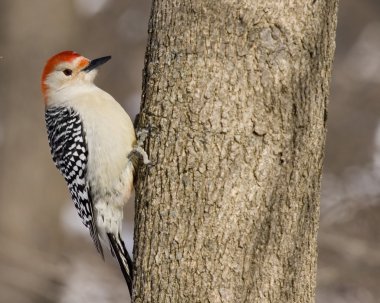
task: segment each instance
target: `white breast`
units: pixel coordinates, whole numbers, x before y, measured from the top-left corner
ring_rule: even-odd
[[[94,85],[81,85],[64,89],[61,93],[62,105],[70,106],[76,110],[80,115],[82,119],[88,146],[88,168],[87,175],[93,190],[99,191],[99,194],[110,194],[120,182],[128,161],[127,157],[136,141],[134,129],[131,119],[121,106],[108,94]]]

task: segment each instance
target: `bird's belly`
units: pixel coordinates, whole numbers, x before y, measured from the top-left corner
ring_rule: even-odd
[[[116,234],[120,233],[122,224],[123,214],[123,208],[131,196],[133,189],[133,164],[129,160],[126,164],[123,170],[119,174],[118,178],[113,179],[109,179],[110,184],[106,188],[102,188],[103,183],[93,187],[91,189],[95,211],[96,223],[99,234],[103,240],[107,239],[106,235],[107,233]],[[93,181],[94,182],[98,182],[99,178]],[[97,188],[97,191],[93,191],[93,188]],[[102,171],[106,173],[106,168]]]
[[[116,234],[121,232],[121,224],[123,216],[123,206],[128,202],[133,190],[133,164],[129,161],[128,156],[133,147],[133,141],[126,137],[124,133],[119,131],[119,128],[107,127],[98,127],[95,124],[92,130],[86,128],[86,132],[96,131],[98,135],[87,137],[96,138],[96,142],[89,139],[88,146],[89,146],[87,179],[90,186],[90,190],[95,211],[97,229],[102,239],[107,239],[106,233]]]
[[[87,174],[89,183],[91,187],[95,192],[94,194],[102,196],[116,194],[115,191],[119,191],[124,189],[119,185],[126,183],[126,176],[122,173],[127,169],[128,161],[129,163],[128,156],[132,149],[132,142],[119,130],[114,128],[98,127],[95,126],[92,130],[86,130],[86,132],[97,131],[97,136],[86,136],[88,139],[89,152],[88,157],[88,170]],[[96,138],[96,140],[92,140],[89,138]]]

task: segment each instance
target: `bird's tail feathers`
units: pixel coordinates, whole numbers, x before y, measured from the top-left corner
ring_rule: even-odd
[[[130,293],[132,296],[133,267],[133,263],[131,258],[126,248],[124,243],[119,234],[117,236],[113,235],[115,234],[107,233],[111,249],[111,252],[114,257],[116,257],[122,272],[127,284]]]

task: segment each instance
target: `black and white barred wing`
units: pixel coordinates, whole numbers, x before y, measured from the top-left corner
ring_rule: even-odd
[[[103,256],[102,246],[101,246],[96,228],[92,200],[90,194],[90,189],[86,179],[88,151],[83,126],[79,114],[71,108],[59,107],[54,107],[46,110],[45,115],[45,119],[47,128],[49,143],[53,160],[56,166],[64,177],[66,181],[71,194],[72,199],[80,217],[83,223],[90,231],[91,236],[99,253]]]

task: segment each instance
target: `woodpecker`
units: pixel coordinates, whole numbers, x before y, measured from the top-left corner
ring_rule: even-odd
[[[148,156],[137,142],[133,125],[129,116],[112,96],[99,88],[93,83],[99,67],[112,57],[108,56],[90,60],[73,51],[64,51],[55,55],[48,60],[43,70],[41,82],[41,86],[45,104],[45,118],[50,148],[53,161],[65,180],[77,211],[84,225],[88,228],[93,241],[100,255],[104,258],[102,244],[109,246],[112,254],[117,259],[131,295],[133,275],[133,264],[120,234],[122,228],[123,208],[129,199],[133,190],[134,171],[138,158],[143,158],[144,163],[149,163]]]

